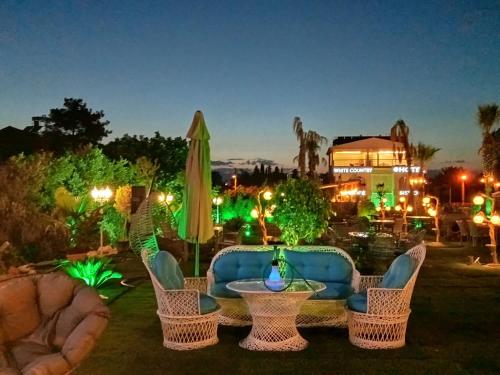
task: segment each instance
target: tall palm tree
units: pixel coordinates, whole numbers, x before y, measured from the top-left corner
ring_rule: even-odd
[[[306,137],[305,139],[306,134],[303,129],[302,122],[300,117],[295,117],[293,121],[292,127],[295,135],[299,143],[299,154],[294,157],[293,161],[298,163],[299,174],[300,178],[304,178],[306,171]]]
[[[420,167],[420,175],[422,175],[425,168],[427,164],[434,156],[437,152],[441,150],[440,148],[436,148],[430,145],[422,144],[424,143],[419,142],[416,146],[412,144],[411,146],[412,150],[412,154],[418,163]]]
[[[321,135],[314,131],[310,130],[305,135],[307,155],[308,159],[308,174],[310,178],[314,178],[316,175],[316,167],[322,162],[326,165],[326,159],[320,157],[319,152],[322,145],[327,143],[327,138]]]
[[[492,103],[494,104],[478,105],[477,118],[478,126],[481,128],[483,137],[482,144],[478,152],[482,155],[483,172],[485,179],[485,190],[488,195],[491,191],[491,185],[490,178],[493,176],[496,165],[496,150],[497,142],[493,134],[496,123],[500,122],[500,112],[498,104]]]
[[[393,143],[393,150],[395,158],[401,163],[404,155],[408,169],[407,178],[408,187],[410,192],[409,198],[411,203],[413,203],[413,193],[411,184],[409,183],[411,178],[412,154],[412,149],[411,145],[409,141],[409,136],[410,130],[408,126],[402,119],[398,119],[391,129],[391,140]],[[406,234],[407,229],[406,210],[403,213],[403,230]]]

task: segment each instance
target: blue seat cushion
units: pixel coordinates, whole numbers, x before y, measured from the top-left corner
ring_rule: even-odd
[[[363,293],[359,293],[353,294],[347,298],[346,302],[347,302],[348,307],[350,310],[365,313],[367,312],[367,294],[368,293],[364,292]]]
[[[240,298],[241,296],[240,294],[234,291],[230,290],[226,287],[227,282],[223,281],[223,282],[214,283],[211,287],[210,294],[215,297],[224,298]]]
[[[176,260],[169,252],[165,251],[159,251],[155,256],[151,263],[151,267],[154,274],[159,282],[165,290],[174,289],[184,289],[184,278],[181,270]]]
[[[294,278],[298,278],[302,277],[313,280],[330,283],[341,283],[349,285],[351,284],[353,269],[351,263],[345,258],[338,254],[329,252],[303,251],[297,251],[284,249],[284,254],[286,259],[296,270],[300,274],[294,273]],[[287,277],[291,277],[294,271],[291,266],[287,266]]]
[[[402,254],[395,259],[388,270],[384,275],[383,279],[380,285],[381,288],[387,288],[400,289],[404,288],[407,283],[411,277],[415,269],[415,262],[412,257],[406,254]]]
[[[246,279],[261,279],[265,270],[270,268],[270,264],[273,258],[274,251],[237,251],[227,253],[217,259],[213,266],[214,280],[216,284],[222,282],[226,283],[237,280]]]
[[[345,299],[353,293],[353,288],[349,284],[330,282],[322,282],[326,285],[326,289],[312,296],[310,299],[318,300],[337,299]]]
[[[219,309],[220,307],[217,303],[215,299],[208,295],[203,293],[200,293],[200,313],[203,314],[207,314],[215,311]]]

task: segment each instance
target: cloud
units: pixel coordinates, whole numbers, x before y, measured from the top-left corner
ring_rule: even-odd
[[[261,158],[254,158],[256,159],[247,160],[246,163],[242,163],[242,164],[246,164],[254,166],[255,165],[261,164],[274,166],[275,165],[279,165],[272,160]]]
[[[231,161],[241,161],[245,159],[240,158],[230,158],[226,160]]]
[[[230,166],[232,163],[229,161],[212,160],[211,163],[212,166]]]

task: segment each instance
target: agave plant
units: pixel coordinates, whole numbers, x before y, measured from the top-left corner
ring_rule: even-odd
[[[94,288],[98,288],[111,279],[119,279],[123,277],[121,273],[114,271],[110,265],[111,259],[107,258],[91,258],[93,257],[85,259],[84,261],[74,261],[64,260],[60,262],[60,267],[70,276],[74,278],[83,280],[87,285]]]

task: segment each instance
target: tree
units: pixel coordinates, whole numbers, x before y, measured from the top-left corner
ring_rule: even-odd
[[[63,108],[57,108],[51,109],[48,115],[39,118],[43,125],[41,132],[46,144],[49,149],[60,153],[69,150],[76,150],[89,144],[94,145],[98,144],[102,139],[112,132],[106,128],[110,121],[102,121],[104,114],[103,110],[95,112],[91,109],[87,108],[87,104],[81,99],[65,98]]]
[[[308,177],[312,178],[316,177],[316,168],[320,163],[321,160],[325,166],[326,161],[324,158],[320,158],[319,151],[322,145],[327,143],[327,138],[322,136],[315,131],[309,130],[305,136],[305,140],[307,153],[308,163]]]
[[[432,159],[437,152],[441,150],[440,148],[436,148],[432,146],[423,144],[424,143],[419,142],[416,146],[412,144],[411,146],[414,157],[418,162],[420,167],[420,173],[422,175],[427,163]]]
[[[292,127],[297,139],[299,143],[299,154],[294,157],[293,161],[298,163],[299,174],[300,178],[304,178],[306,173],[306,140],[305,136],[306,134],[303,129],[302,122],[300,117],[295,117],[293,121]]]
[[[478,106],[477,117],[477,121],[478,125],[481,129],[483,138],[481,148],[480,146],[479,153],[481,154],[483,167],[483,172],[485,180],[485,190],[488,195],[491,191],[491,185],[490,178],[494,177],[494,173],[496,166],[498,150],[496,150],[498,143],[494,135],[495,124],[500,123],[500,111],[497,104],[493,103],[493,104],[482,105]]]
[[[141,157],[145,157],[159,167],[155,178],[157,186],[163,184],[167,181],[175,178],[177,173],[184,170],[187,156],[188,148],[186,140],[180,137],[172,138],[170,137],[166,138],[162,136],[156,131],[154,137],[149,138],[144,136],[139,136],[135,135],[131,136],[127,134],[110,142],[103,147],[104,153],[113,159],[118,160],[122,158],[134,163]]]
[[[311,180],[295,179],[290,179],[285,182],[277,186],[275,197],[276,197],[276,207],[274,211],[274,218],[278,226],[282,232],[282,239],[289,245],[295,245],[301,243],[312,243],[324,233],[328,225],[328,221],[330,214],[330,204],[327,197],[315,181]]]

